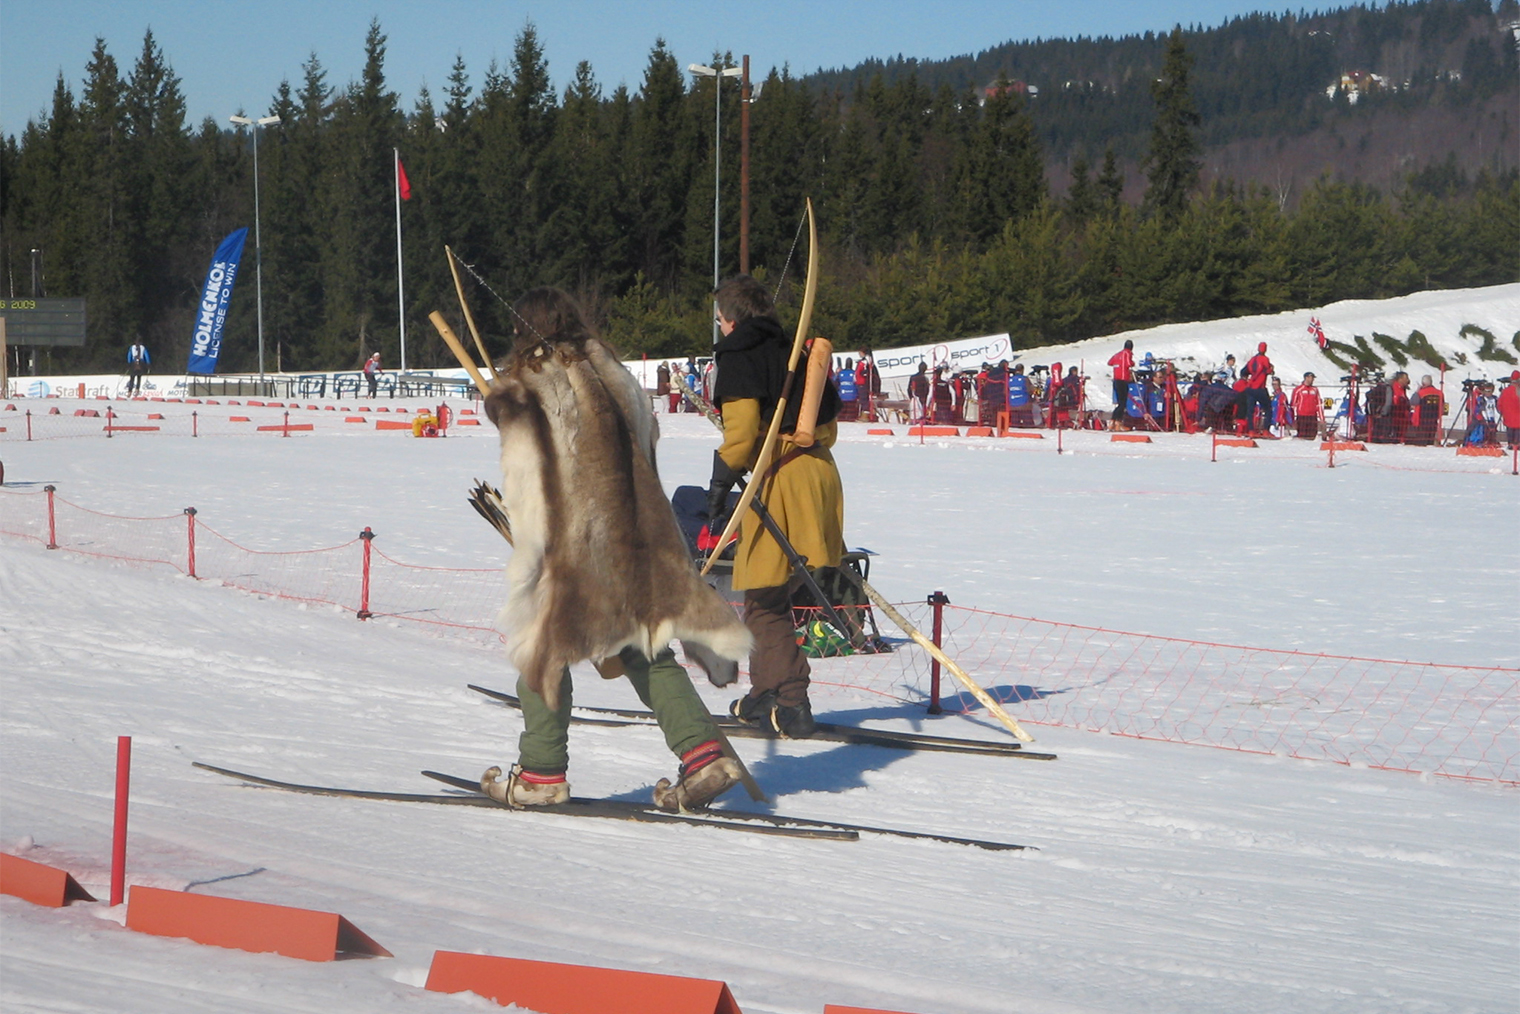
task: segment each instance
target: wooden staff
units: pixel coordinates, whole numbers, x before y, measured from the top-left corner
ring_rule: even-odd
[[[859,582],[869,598],[895,624],[939,661],[996,718],[1018,739],[1025,742],[1034,742],[1034,737],[1025,731],[1004,709],[937,645],[914,626],[873,587],[863,579]]]
[[[484,363],[490,371],[494,380],[499,378],[491,359],[486,350],[473,318],[462,288],[462,283],[456,264],[457,259],[450,248],[446,244],[445,249],[459,301],[467,324]]]
[[[438,311],[434,311],[429,314],[429,319],[444,341],[454,353],[457,359],[473,380],[483,397],[491,393],[490,385],[486,381],[456,335]]]

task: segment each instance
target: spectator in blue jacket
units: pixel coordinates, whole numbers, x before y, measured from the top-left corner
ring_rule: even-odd
[[[151,363],[151,359],[148,351],[140,338],[130,346],[127,355],[127,361],[129,368],[129,378],[126,391],[128,395],[140,393],[142,377]]]
[[[851,359],[846,357],[841,368],[836,372],[835,381],[841,404],[836,418],[840,421],[855,421],[859,416],[859,402],[855,368]]]

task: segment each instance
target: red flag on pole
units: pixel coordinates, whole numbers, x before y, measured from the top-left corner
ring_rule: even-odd
[[[399,195],[401,200],[409,200],[411,196],[411,188],[401,160],[397,156],[396,163],[396,171],[397,177],[396,181]]]

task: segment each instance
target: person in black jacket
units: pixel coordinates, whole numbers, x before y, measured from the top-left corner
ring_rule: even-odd
[[[792,343],[777,320],[768,291],[752,278],[743,274],[724,283],[715,294],[722,338],[714,348],[716,371],[713,400],[721,413],[724,430],[723,445],[715,454],[709,492],[709,533],[721,533],[730,489],[754,466],[784,389]],[[808,691],[810,668],[798,645],[792,613],[792,594],[800,579],[778,541],[764,529],[755,511],[742,517],[732,579],[733,589],[744,592],[744,620],[754,639],[750,657],[750,692],[732,703],[731,714],[746,724],[764,723],[788,738],[807,738],[815,731]],[[843,489],[830,449],[837,437],[838,397],[831,380],[825,377],[813,442],[804,447],[791,440],[803,394],[801,365],[788,395],[771,464],[763,474],[750,477],[783,535],[810,570],[838,566],[843,553]]]

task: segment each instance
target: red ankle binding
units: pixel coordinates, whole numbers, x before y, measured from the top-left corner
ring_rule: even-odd
[[[566,773],[550,774],[541,774],[524,769],[519,772],[518,776],[522,781],[532,784],[554,784],[566,782]]]
[[[722,746],[715,740],[711,740],[696,747],[681,756],[680,770],[683,777],[694,773],[704,768],[722,756]]]

